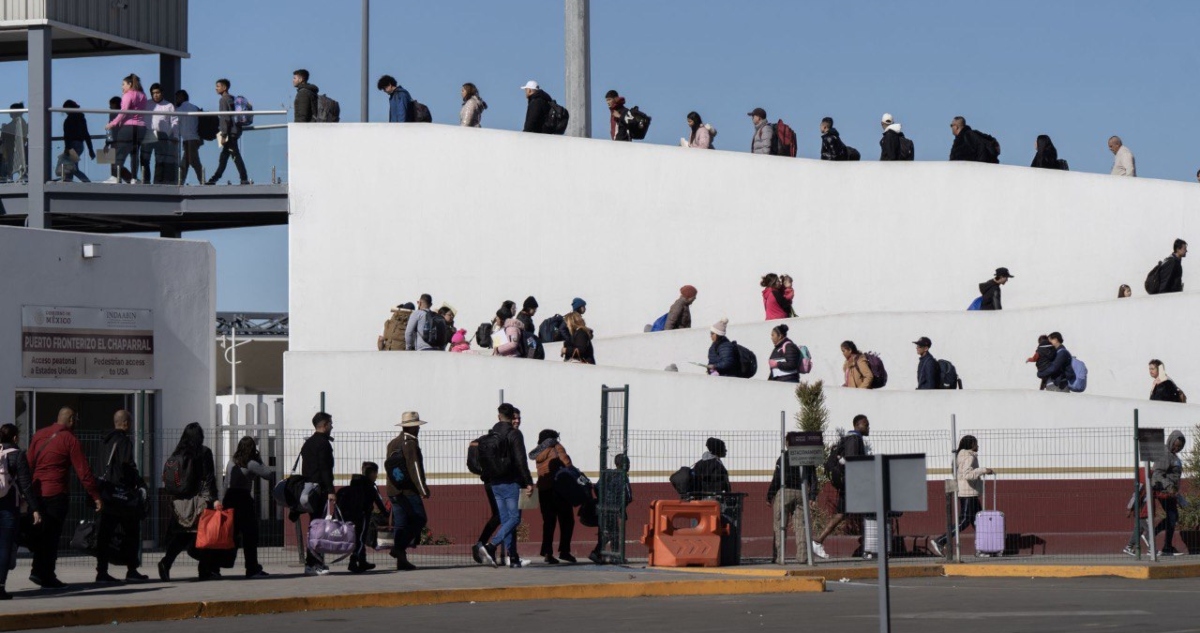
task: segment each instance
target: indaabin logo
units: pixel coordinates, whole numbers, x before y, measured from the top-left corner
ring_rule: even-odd
[[[45,324],[46,320],[45,314],[43,310],[37,310],[34,315],[34,320],[36,325],[40,326]]]

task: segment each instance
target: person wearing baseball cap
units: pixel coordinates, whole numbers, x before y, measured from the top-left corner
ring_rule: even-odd
[[[918,340],[914,341],[919,359],[917,371],[918,384],[917,390],[936,389],[940,386],[940,369],[937,361],[929,352],[933,342],[927,337],[922,336]]]
[[[880,142],[881,150],[880,161],[890,161],[913,160],[911,156],[906,158],[903,149],[905,144],[902,138],[906,140],[903,134],[901,124],[897,123],[890,113],[884,113],[881,120],[881,126],[884,131]],[[911,147],[911,141],[906,144]]]
[[[552,99],[546,92],[542,90],[536,81],[530,80],[521,87],[527,98],[527,107],[526,118],[523,131],[535,133],[548,133],[545,128],[547,119],[549,115]]]
[[[751,151],[754,154],[771,154],[771,150],[774,133],[774,128],[767,121],[767,115],[765,110],[759,107],[746,114],[751,117],[755,130],[752,140]]]
[[[690,306],[696,299],[698,292],[694,286],[690,285],[685,285],[680,288],[680,295],[672,305],[666,316],[664,330],[686,329],[690,329],[692,324],[690,310]]]
[[[417,569],[407,558],[407,549],[419,545],[421,533],[428,522],[423,500],[430,497],[423,461],[423,457],[418,438],[420,427],[428,422],[421,419],[418,412],[411,411],[402,413],[401,420],[396,426],[401,427],[401,433],[387,445],[387,459],[384,465],[387,477],[387,492],[392,503],[392,519],[394,530],[394,543],[390,554],[396,558],[396,570],[401,571],[411,571]]]
[[[1005,266],[996,269],[993,279],[984,282],[979,284],[979,288],[981,296],[980,310],[1002,310],[1001,297],[1001,287],[1010,279],[1014,277]]]

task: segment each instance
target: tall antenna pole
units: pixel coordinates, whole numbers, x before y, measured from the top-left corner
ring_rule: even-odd
[[[565,74],[566,106],[570,114],[566,135],[590,139],[591,129],[590,38],[590,0],[565,0]]]

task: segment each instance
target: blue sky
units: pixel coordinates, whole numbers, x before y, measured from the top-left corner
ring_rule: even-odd
[[[869,159],[877,158],[880,114],[892,112],[915,143],[918,160],[945,160],[951,143],[948,121],[957,114],[1002,142],[1002,163],[1028,165],[1037,134],[1049,134],[1074,171],[1108,172],[1113,160],[1104,143],[1117,133],[1136,154],[1139,176],[1193,181],[1200,162],[1195,114],[1200,88],[1192,77],[1200,67],[1194,32],[1200,21],[1200,2],[1031,1],[986,2],[846,2],[671,0],[635,3],[592,1],[593,136],[607,135],[602,96],[613,87],[654,117],[647,142],[673,144],[686,132],[683,119],[693,109],[718,128],[718,149],[747,152],[751,130],[746,111],[760,106],[797,129],[802,157],[818,156],[820,118],[833,116],[844,140]],[[435,122],[456,123],[461,83],[476,82],[488,104],[483,126],[514,130],[522,124],[525,101],[518,87],[531,78],[563,102],[563,0],[375,0],[372,7],[370,116],[374,122],[386,118],[384,96],[372,88],[378,74],[390,73],[432,110]],[[184,84],[200,107],[215,108],[212,81],[224,75],[261,110],[292,103],[291,70],[305,66],[320,89],[341,102],[343,120],[359,120],[359,3],[355,0],[195,0],[190,3],[190,59],[183,63]],[[187,234],[214,242],[218,253],[218,308],[222,310],[287,310],[286,227]],[[155,56],[56,61],[54,100],[73,98],[85,106],[102,107],[107,97],[119,93],[119,78],[134,71],[151,83],[158,72]],[[0,65],[0,85],[17,87],[10,101],[24,99],[25,64]],[[263,157],[249,157],[256,179],[265,180]]]

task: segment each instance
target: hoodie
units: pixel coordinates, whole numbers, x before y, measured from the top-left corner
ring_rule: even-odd
[[[883,135],[880,141],[881,151],[880,161],[897,161],[901,160],[901,144],[900,140],[903,136],[901,124],[897,123],[893,123],[885,128]]]
[[[829,131],[822,135],[821,159],[834,161],[845,160],[847,155],[846,145],[841,141],[840,136],[836,128],[831,127]]]
[[[731,488],[728,472],[721,459],[709,451],[705,451],[700,460],[693,467],[693,476],[692,491],[701,494],[718,494],[730,492]]]
[[[528,100],[525,124],[524,123],[523,132],[542,133],[546,133],[545,126],[549,113],[551,104],[553,100],[545,91],[538,89],[528,96]]]
[[[294,121],[298,123],[313,122],[317,114],[318,106],[317,108],[319,89],[317,86],[307,82],[303,82],[296,86],[296,95],[294,103]]]
[[[492,428],[492,432],[502,438],[502,443],[510,452],[510,468],[509,472],[498,476],[489,481],[489,485],[510,484],[516,484],[523,488],[533,486],[533,480],[528,468],[527,457],[523,434],[517,429],[513,428],[511,422],[499,421]]]
[[[1180,453],[1173,453],[1169,450],[1176,440],[1183,440],[1186,448],[1186,439],[1181,431],[1176,430],[1170,434],[1165,445],[1163,459],[1154,462],[1151,484],[1153,490],[1171,494],[1178,494],[1182,472],[1181,449]]]
[[[993,279],[987,281],[979,284],[979,288],[982,299],[980,310],[1002,310],[1001,299],[1001,285]]]
[[[553,485],[556,474],[563,468],[572,466],[572,462],[567,452],[557,438],[550,438],[542,442],[529,453],[529,458],[535,461],[538,477],[537,486],[543,495],[553,489]]]

